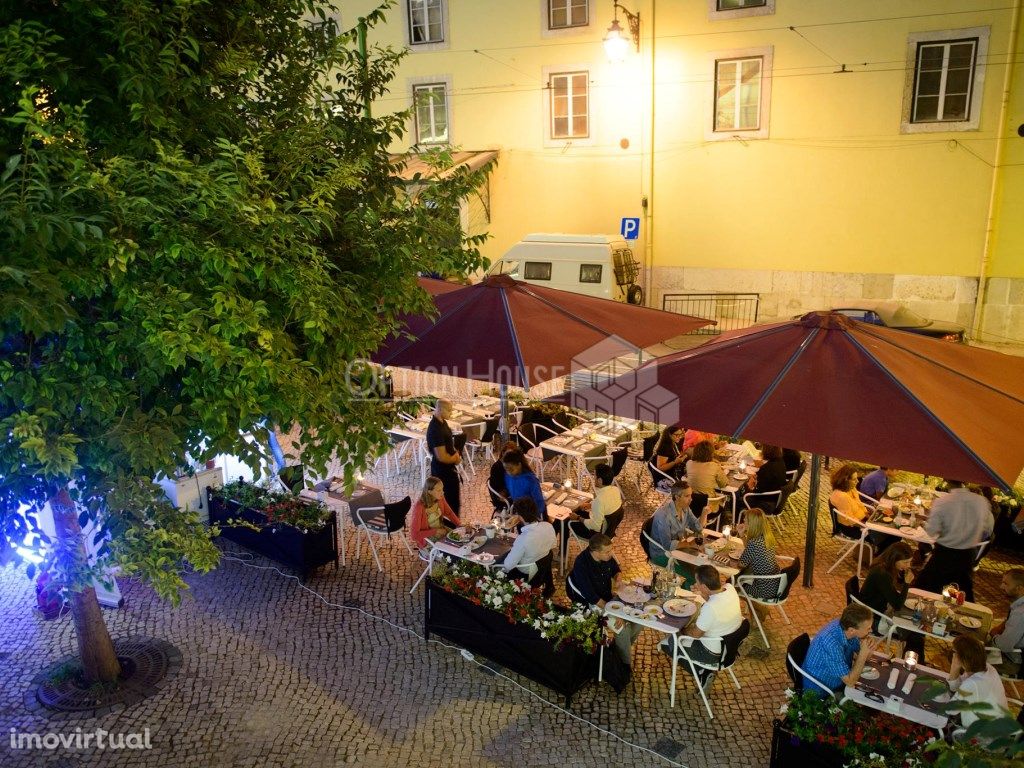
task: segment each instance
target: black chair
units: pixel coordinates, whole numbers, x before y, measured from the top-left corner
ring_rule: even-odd
[[[707,691],[715,674],[720,671],[727,671],[737,689],[742,687],[731,668],[737,659],[740,645],[747,637],[750,631],[750,621],[744,618],[738,628],[731,633],[721,638],[721,652],[718,660],[714,662],[699,661],[690,657],[686,645],[680,643],[678,636],[676,641],[679,645],[679,658],[685,662],[683,669],[693,675],[698,684],[698,690],[711,719],[714,717],[707,695]],[[674,699],[674,688],[672,692]]]
[[[653,516],[643,523],[640,534],[640,543],[649,562],[652,558],[652,546],[657,546],[652,537],[653,521]]]
[[[795,479],[795,486],[799,487],[800,482],[808,467],[806,459],[802,459],[800,463],[797,475]]]
[[[365,534],[379,572],[383,570],[373,539],[374,536],[390,539],[394,533],[405,545],[410,554],[415,554],[405,532],[407,517],[412,505],[411,497],[407,496],[400,501],[374,507],[363,507],[355,510],[353,516],[357,525],[356,559],[359,557],[361,541],[358,534],[360,530]]]
[[[860,602],[860,587],[859,580],[856,574],[855,574],[846,581],[844,586],[847,605],[848,605],[855,599]]]
[[[835,693],[815,678],[804,671],[803,666],[809,649],[810,639],[807,633],[803,633],[791,641],[787,649],[786,668],[795,690],[799,692],[804,690],[805,680],[810,680],[819,688],[828,694],[830,698],[835,698]]]
[[[611,456],[612,460],[611,465],[613,477],[618,477],[627,462],[628,456],[628,447],[622,446],[611,451]]]
[[[640,464],[636,474],[636,485],[638,492],[641,490],[641,479],[643,476],[643,468],[652,460],[660,435],[657,431],[653,434],[643,439],[641,445],[641,450],[638,452],[631,448],[627,448],[627,458]]]

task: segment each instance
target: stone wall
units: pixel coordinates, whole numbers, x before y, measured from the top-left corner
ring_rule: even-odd
[[[970,277],[763,270],[717,269],[682,267],[655,267],[653,273],[653,306],[661,308],[663,294],[717,292],[756,293],[760,296],[758,322],[788,319],[804,312],[842,305],[855,306],[864,301],[896,301],[931,319],[953,322],[971,328],[977,291],[977,278]],[[1024,323],[1024,281],[1017,281],[1015,317]],[[1001,285],[996,297],[1009,302],[1009,288]],[[1024,339],[1024,331],[1016,336]]]
[[[1024,278],[988,278],[985,297],[985,306],[981,326],[981,340],[993,344],[1024,344]]]

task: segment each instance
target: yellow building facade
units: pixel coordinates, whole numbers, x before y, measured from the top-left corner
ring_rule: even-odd
[[[658,307],[667,293],[752,292],[760,295],[760,319],[791,316],[805,310],[883,300],[897,300],[931,318],[978,326],[981,341],[1024,340],[1024,135],[1024,37],[1020,0],[859,0],[625,0],[619,5],[601,0],[396,0],[385,25],[371,32],[370,43],[409,48],[389,95],[373,105],[376,112],[413,109],[407,140],[393,150],[444,143],[467,151],[499,150],[488,196],[485,253],[493,260],[529,232],[618,233],[623,217],[642,219],[635,251],[646,268],[647,303]],[[624,59],[612,62],[601,43],[615,17],[627,41]],[[342,24],[350,27],[373,3],[345,3]],[[630,37],[630,17],[638,17],[636,45]]]

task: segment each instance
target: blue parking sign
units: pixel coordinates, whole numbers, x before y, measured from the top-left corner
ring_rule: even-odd
[[[625,217],[621,219],[621,226],[620,233],[624,240],[634,240],[639,238],[640,218],[627,218]]]

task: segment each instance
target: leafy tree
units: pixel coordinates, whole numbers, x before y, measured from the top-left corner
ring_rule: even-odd
[[[153,476],[226,451],[259,466],[269,425],[301,424],[305,430],[304,463],[324,466],[334,450],[345,460],[347,480],[385,443],[389,414],[379,401],[361,398],[352,384],[367,374],[359,362],[396,328],[397,316],[430,307],[414,276],[421,270],[464,274],[480,265],[477,238],[457,238],[431,211],[452,206],[481,182],[480,175],[456,171],[429,185],[430,207],[404,193],[386,148],[404,131],[405,114],[368,117],[363,100],[384,94],[401,53],[375,46],[365,59],[356,50],[354,33],[340,31],[335,8],[316,0],[112,0],[26,0],[0,9],[0,526],[10,541],[21,541],[32,528],[33,512],[50,502],[59,534],[44,565],[69,595],[86,678],[112,681],[120,669],[89,581],[107,564],[148,581],[160,595],[176,603],[185,587],[183,569],[209,570],[218,555],[196,518],[172,510],[152,483]],[[100,562],[89,566],[80,529],[92,519],[104,540]],[[371,28],[383,19],[384,6],[366,17]]]

